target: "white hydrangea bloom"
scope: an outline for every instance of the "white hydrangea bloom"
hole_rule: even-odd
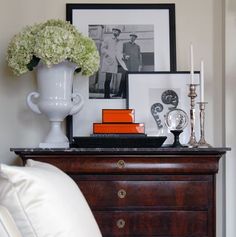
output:
[[[20,75],[27,72],[37,65],[38,61],[40,60],[48,66],[51,66],[59,63],[65,60],[68,60],[76,64],[80,68],[83,75],[89,76],[95,73],[99,67],[99,55],[95,44],[92,39],[85,37],[72,25],[68,22],[61,20],[49,20],[44,23],[34,25],[30,27],[27,27],[13,38],[8,46],[7,57],[8,64],[16,75]],[[33,61],[37,58],[36,62]]]

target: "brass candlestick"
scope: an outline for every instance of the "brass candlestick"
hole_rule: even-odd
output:
[[[199,84],[190,84],[189,87],[189,91],[188,98],[189,96],[191,100],[190,107],[190,123],[191,131],[190,138],[188,144],[189,147],[197,147],[198,143],[196,139],[195,132],[195,98],[197,97],[196,88]]]
[[[206,106],[207,102],[198,102],[200,110],[200,139],[198,143],[198,147],[203,148],[213,147],[211,145],[206,142],[205,137],[205,104]]]

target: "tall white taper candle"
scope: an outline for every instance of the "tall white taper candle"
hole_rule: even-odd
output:
[[[201,60],[201,64],[200,77],[200,102],[204,102],[204,62],[205,61]]]
[[[195,83],[194,82],[194,65],[193,50],[193,46],[191,42],[190,47],[190,56],[191,70],[190,72],[191,76],[190,74],[191,80],[191,84]]]

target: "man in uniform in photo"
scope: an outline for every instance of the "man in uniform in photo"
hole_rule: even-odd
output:
[[[127,42],[123,43],[123,58],[126,65],[128,69],[128,71],[132,71],[134,72],[141,71],[142,67],[142,60],[140,46],[134,41],[138,38],[137,34],[133,33],[131,33],[129,42]],[[118,92],[116,95],[118,97],[122,96],[124,99],[126,96],[126,75],[122,77],[121,80]]]
[[[112,30],[112,38],[104,40],[101,47],[101,57],[102,55],[101,72],[105,73],[104,94],[104,98],[110,98],[110,86],[113,74],[121,73],[123,78],[124,76],[125,78],[125,71],[127,71],[128,70],[126,65],[123,60],[122,47],[122,45],[118,37],[120,36],[121,30],[119,27],[113,27]]]

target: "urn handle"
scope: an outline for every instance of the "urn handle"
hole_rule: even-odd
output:
[[[40,112],[38,105],[32,101],[32,97],[35,99],[39,98],[39,95],[41,95],[37,92],[32,92],[28,94],[27,99],[27,104],[32,111],[38,114],[41,114],[41,110]]]
[[[84,104],[84,100],[82,96],[83,95],[78,94],[80,93],[74,92],[76,93],[72,93],[72,99],[74,99],[73,102],[73,106],[69,114],[70,115],[72,115],[78,113],[82,108]]]

